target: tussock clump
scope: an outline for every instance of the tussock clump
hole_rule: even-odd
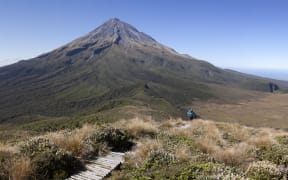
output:
[[[175,119],[177,120],[171,119],[169,119],[169,120],[161,122],[159,126],[160,128],[164,129],[168,129],[178,127],[179,127],[183,126],[187,123],[181,119]]]
[[[218,144],[223,144],[225,143],[222,138],[222,136],[219,130],[215,124],[216,123],[214,123],[210,121],[206,121],[199,119],[197,119],[197,120],[185,122],[183,122],[187,124],[183,126],[186,128],[176,128],[169,130],[168,134],[180,136],[184,136],[197,140],[207,139],[212,140],[209,142],[214,142]]]
[[[177,159],[181,161],[188,161],[192,158],[192,154],[189,146],[187,145],[183,145],[185,144],[181,145],[177,147],[176,148],[174,153],[176,158]]]
[[[149,153],[162,149],[162,144],[157,140],[153,139],[143,139],[142,142],[139,142],[138,145],[137,145],[134,153],[130,153],[128,156],[128,159],[133,166],[140,167],[143,163],[147,157]]]
[[[248,151],[251,149],[249,145],[245,143],[242,143],[240,144],[230,148],[224,149],[219,149],[212,154],[213,158],[219,162],[227,164],[225,165],[233,166],[237,166],[242,164],[245,163],[245,162],[248,157]]]
[[[227,141],[231,141],[231,143],[235,142],[236,143],[240,142],[244,142],[248,140],[253,130],[253,129],[248,127],[242,126],[236,123],[215,123],[217,127],[222,133],[223,138],[227,140]]]
[[[84,141],[87,137],[91,136],[96,130],[92,125],[85,124],[82,128],[73,130],[72,132],[61,132],[51,133],[47,135],[48,139],[54,143],[59,147],[63,149],[72,153],[73,155],[82,157],[89,153],[90,149],[89,145],[85,144]]]
[[[17,146],[13,146],[5,144],[4,144],[0,142],[0,157],[1,159],[1,154],[11,153],[11,154],[19,152],[18,151],[18,147]]]
[[[81,156],[81,155],[86,149],[84,144],[83,143],[83,139],[80,138],[80,137],[73,133],[67,133],[62,132],[64,133],[57,133],[49,134],[49,139],[59,147],[67,151],[68,151],[77,156]]]
[[[126,121],[121,121],[116,124],[127,130],[128,133],[134,138],[138,138],[146,136],[152,137],[156,135],[158,132],[158,130],[155,124],[156,123],[149,119],[145,119],[136,118]]]
[[[252,136],[247,140],[249,144],[253,145],[257,147],[265,146],[269,146],[277,143],[277,141],[275,139],[274,133],[272,133],[272,130],[267,128],[263,128],[259,130],[258,131],[254,136]]]
[[[31,162],[30,158],[21,156],[23,157],[18,158],[11,162],[10,163],[9,174],[9,178],[13,180],[16,180],[29,179],[30,176],[31,178],[32,170]]]
[[[75,129],[73,133],[79,137],[79,139],[84,139],[90,136],[97,130],[96,127],[90,124],[85,124],[79,129]]]
[[[12,146],[5,144],[0,143],[0,179],[9,179],[9,171],[11,171],[11,163],[12,163],[16,153],[18,152],[18,148],[14,146]]]
[[[199,138],[195,140],[195,143],[198,148],[201,151],[205,153],[212,154],[216,152],[216,151],[220,151],[220,147],[218,146],[217,146],[216,142],[211,139],[207,138]]]

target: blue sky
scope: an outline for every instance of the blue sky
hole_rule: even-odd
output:
[[[15,62],[20,59],[28,59],[56,48],[91,31],[112,17],[116,17],[134,26],[138,29],[150,35],[161,43],[173,48],[178,52],[188,54],[199,59],[206,60],[220,67],[226,68],[277,69],[288,70],[288,0],[169,0],[121,0],[28,0],[0,0],[0,66]]]

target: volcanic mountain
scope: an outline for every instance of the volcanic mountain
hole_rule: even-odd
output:
[[[181,114],[181,110],[187,106],[193,104],[193,100],[207,100],[212,99],[222,101],[246,97],[257,91],[269,91],[269,80],[218,68],[207,62],[198,60],[186,55],[179,54],[174,50],[159,43],[149,36],[128,24],[117,19],[110,19],[102,25],[88,34],[73,41],[59,48],[29,60],[24,60],[14,64],[0,68],[0,122],[19,122],[19,119],[32,120],[50,117],[58,117],[76,115],[80,113],[85,114],[93,114],[93,119],[110,118],[118,118],[125,114],[141,113],[155,115],[177,116]]]

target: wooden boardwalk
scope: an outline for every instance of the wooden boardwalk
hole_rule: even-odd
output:
[[[92,162],[86,165],[86,170],[78,173],[78,174],[73,175],[69,178],[66,180],[100,180],[107,176],[109,173],[122,163],[124,162],[124,153],[112,152],[107,155],[103,157],[99,157],[98,159],[91,161]]]

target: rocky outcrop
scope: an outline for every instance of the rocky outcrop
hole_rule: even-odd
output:
[[[270,92],[272,93],[279,90],[279,86],[277,84],[270,82],[269,85]]]

